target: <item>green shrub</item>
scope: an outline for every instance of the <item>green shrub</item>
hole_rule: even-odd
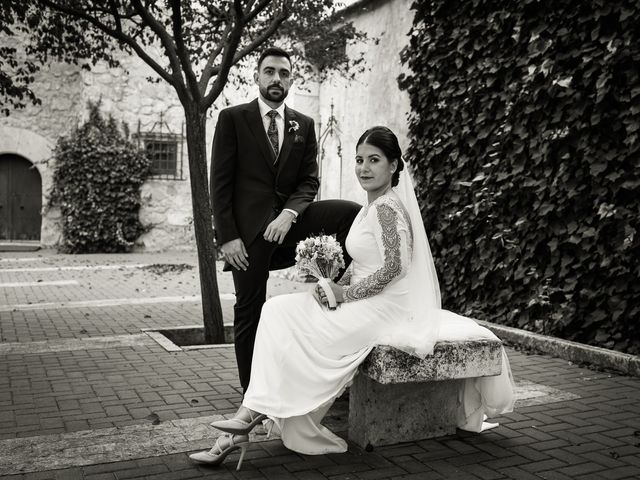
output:
[[[454,2],[435,0],[414,2],[415,17],[408,46],[401,56],[412,72],[400,78],[400,86],[410,94],[412,109],[408,158],[412,166],[441,281],[444,307],[477,317],[569,339],[638,354],[640,350],[640,236],[640,3],[631,0],[586,2],[581,0],[547,2],[527,0]]]
[[[59,246],[61,251],[69,253],[123,252],[131,249],[135,241],[144,230],[138,216],[140,205],[140,188],[149,174],[150,164],[145,155],[129,139],[126,127],[120,129],[113,117],[104,118],[100,112],[100,104],[89,103],[89,120],[77,128],[68,136],[59,138],[54,151],[55,167],[50,203],[61,208],[63,240]]]

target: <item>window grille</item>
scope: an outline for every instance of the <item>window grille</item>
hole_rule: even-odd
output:
[[[184,131],[184,124],[181,125],[181,134],[173,133],[165,122],[161,113],[159,122],[154,123],[150,131],[144,132],[141,131],[140,120],[138,123],[138,132],[133,136],[137,141],[139,147],[144,149],[151,163],[151,177],[155,179],[174,180],[184,180],[183,173],[184,136],[182,132]]]

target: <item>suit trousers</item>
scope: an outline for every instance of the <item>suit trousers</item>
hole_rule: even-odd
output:
[[[264,240],[263,231],[247,248],[249,266],[246,271],[232,269],[236,298],[234,309],[234,334],[235,350],[241,386],[246,391],[249,385],[254,344],[262,307],[265,301],[267,282],[274,252],[282,252],[282,247],[288,247],[289,264],[293,264],[296,244],[307,237],[323,234],[335,234],[343,249],[346,266],[351,260],[345,249],[345,241],[350,228],[361,207],[358,203],[342,200],[326,200],[311,203],[292,226],[281,245]]]

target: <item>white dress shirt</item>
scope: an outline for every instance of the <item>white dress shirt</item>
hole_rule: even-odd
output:
[[[276,110],[277,114],[276,117],[276,125],[278,132],[278,151],[281,152],[284,137],[285,107],[284,101],[277,109],[272,108],[264,102],[262,98],[258,96],[258,103],[261,116],[265,133],[268,139],[268,130],[271,120],[270,116],[267,114],[272,110]],[[294,223],[298,216],[298,211],[286,208],[282,210],[292,213],[294,217]]]

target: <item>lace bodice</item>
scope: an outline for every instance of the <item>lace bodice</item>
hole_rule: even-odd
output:
[[[345,247],[354,260],[340,282],[343,286],[345,302],[358,300],[376,295],[386,288],[400,281],[406,274],[410,265],[413,241],[411,224],[405,209],[395,193],[389,192],[364,207],[356,218],[347,238]]]

